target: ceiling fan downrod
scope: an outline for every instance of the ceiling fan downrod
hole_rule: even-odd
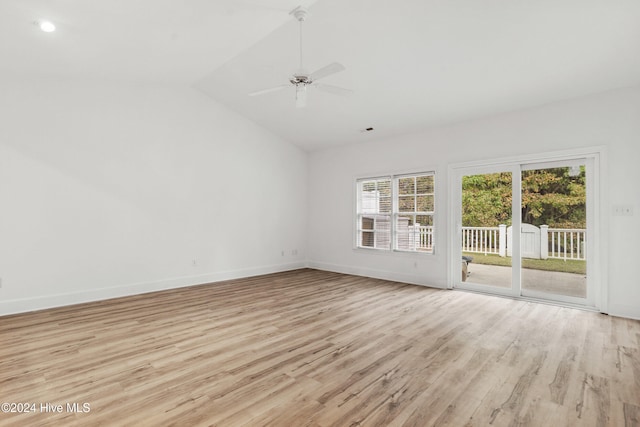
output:
[[[307,9],[301,6],[299,6],[291,11],[290,15],[294,16],[299,23],[299,71],[295,74],[302,76],[307,74],[303,66],[303,23],[309,15],[309,13]]]

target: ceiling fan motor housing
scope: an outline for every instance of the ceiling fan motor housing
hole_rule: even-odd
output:
[[[307,75],[294,75],[290,80],[291,83],[297,86],[300,85],[309,85],[313,82],[312,81]]]

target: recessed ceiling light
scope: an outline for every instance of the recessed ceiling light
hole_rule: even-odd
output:
[[[55,31],[56,27],[55,26],[52,22],[48,21],[38,21],[37,24],[43,32],[51,32]]]

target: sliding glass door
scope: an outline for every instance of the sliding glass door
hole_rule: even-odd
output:
[[[521,275],[522,295],[543,299],[582,305],[593,305],[593,289],[589,289],[588,270],[590,250],[588,246],[593,234],[591,230],[592,203],[590,178],[592,174],[592,162],[587,159],[574,159],[565,161],[527,164],[521,166],[521,192],[522,196],[520,241],[522,269]]]
[[[597,288],[594,280],[590,280],[594,236],[593,223],[593,158],[569,158],[557,161],[523,163],[510,163],[493,166],[477,166],[454,168],[452,176],[452,207],[455,229],[452,244],[451,276],[454,287],[510,296],[519,296],[583,306],[594,306]]]
[[[513,212],[520,212],[513,207],[518,205],[519,194],[514,191],[514,179],[519,182],[519,170],[511,165],[510,167],[490,167],[466,168],[457,175],[458,197],[457,231],[458,256],[460,260],[460,268],[458,286],[463,288],[507,295],[519,295],[519,278],[514,273],[518,267],[517,258],[507,254],[507,230],[519,221],[518,213],[514,218]]]

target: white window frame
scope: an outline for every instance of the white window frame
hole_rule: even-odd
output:
[[[372,176],[359,178],[356,179],[356,201],[354,246],[356,249],[406,253],[417,254],[426,254],[430,255],[435,254],[435,239],[436,193],[436,175],[435,171],[426,171],[422,172]],[[380,247],[376,247],[378,235],[383,229],[378,229],[374,220],[374,226],[372,230],[362,228],[362,218],[368,214],[363,210],[362,184],[366,182],[389,180],[391,189],[391,211],[389,214],[381,213],[377,209],[375,213],[368,213],[372,215],[388,216],[390,224],[390,241],[388,246]],[[433,198],[433,211],[417,211],[417,205],[413,212],[400,212],[399,205],[399,181],[404,178],[416,177],[433,176],[433,193],[429,193]],[[431,216],[432,229],[430,238],[431,246],[431,250],[422,250],[398,247],[398,219],[405,216]],[[374,232],[374,247],[362,245],[362,232]]]
[[[391,204],[393,204],[393,180],[391,176],[379,176],[377,177],[363,178],[356,181],[357,206],[356,211],[356,234],[355,238],[356,247],[360,249],[387,251],[391,249],[391,243],[393,235],[391,228],[391,224],[393,220],[393,207],[388,213],[380,212],[379,206],[374,212],[365,212],[366,208],[363,204],[362,189],[362,185],[365,183],[389,181]],[[388,247],[377,247],[379,233],[386,230],[377,227],[377,216],[387,216],[389,221],[389,243]],[[372,229],[364,229],[362,226],[362,219],[366,216],[374,216],[374,223]],[[373,233],[374,241],[373,246],[366,246],[362,245],[363,235],[365,233]]]
[[[435,225],[434,221],[435,211],[435,172],[424,172],[420,173],[413,173],[393,176],[393,185],[392,196],[393,204],[392,209],[393,215],[392,234],[394,246],[393,247],[395,251],[404,252],[433,254],[435,249],[433,236]],[[401,248],[398,241],[400,234],[398,228],[398,221],[400,217],[406,217],[410,216],[414,218],[414,224],[416,216],[427,216],[431,217],[431,232],[425,236],[430,243],[431,250],[424,250]],[[400,194],[399,185],[400,180],[406,178],[419,178],[417,177],[429,176],[433,177],[433,193],[418,193],[417,184],[414,190],[414,210],[409,212],[400,211],[400,199],[403,195]],[[429,195],[433,197],[433,210],[429,211],[418,211],[418,197],[421,195]],[[420,236],[418,240],[422,240]],[[414,235],[413,239],[417,238]]]

